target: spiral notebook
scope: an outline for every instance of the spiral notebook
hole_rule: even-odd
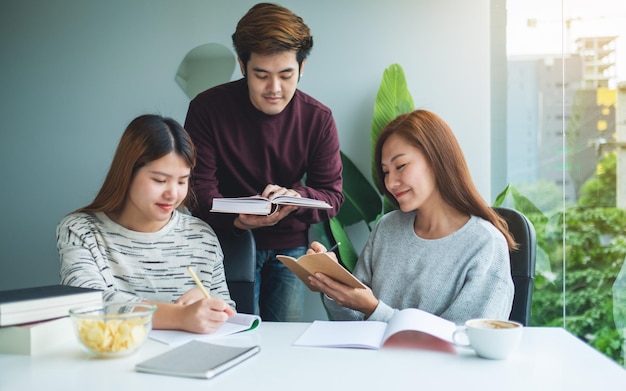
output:
[[[154,374],[185,377],[210,379],[248,359],[260,351],[260,346],[243,347],[227,346],[214,344],[193,340],[152,358],[137,364],[135,368],[137,372],[142,372]]]

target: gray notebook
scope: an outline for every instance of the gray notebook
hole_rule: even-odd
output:
[[[165,375],[198,378],[206,378],[210,379],[256,354],[260,351],[260,346],[242,347],[227,346],[212,344],[194,340],[147,360],[137,364],[135,370],[141,372]]]

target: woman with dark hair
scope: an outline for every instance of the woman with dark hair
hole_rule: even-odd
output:
[[[199,219],[178,211],[191,197],[189,186],[190,173],[196,162],[195,149],[186,131],[175,120],[155,115],[142,115],[131,122],[122,136],[108,173],[100,190],[92,203],[66,216],[57,226],[57,247],[60,255],[62,284],[103,290],[104,301],[144,301],[157,305],[153,323],[154,329],[178,329],[201,333],[212,333],[236,312],[225,281],[222,251],[215,233],[209,225]],[[187,267],[192,267],[210,293],[210,298],[206,298],[188,274]]]
[[[511,310],[514,288],[510,270],[509,250],[517,245],[509,232],[505,221],[496,214],[480,196],[473,183],[461,149],[450,127],[438,116],[426,110],[417,110],[398,117],[386,126],[379,136],[375,148],[375,158],[379,186],[399,209],[383,216],[371,234],[355,267],[354,275],[367,285],[369,289],[352,289],[321,274],[311,278],[311,283],[325,293],[325,303],[333,318],[339,320],[359,320],[363,319],[388,321],[396,311],[406,308],[418,308],[460,324],[471,318],[494,318],[507,319]],[[327,250],[319,243],[313,242],[309,252],[323,252]]]

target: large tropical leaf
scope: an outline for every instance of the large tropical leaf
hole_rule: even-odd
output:
[[[348,156],[341,152],[341,156],[343,167],[343,192],[345,200],[336,216],[330,220],[328,226],[323,223],[315,224],[314,228],[323,244],[328,247],[338,242],[342,243],[337,252],[340,262],[351,271],[356,263],[358,255],[344,227],[364,222],[370,230],[381,214],[382,210],[382,198],[374,187],[358,169]]]
[[[507,197],[511,191],[511,185],[509,184],[498,194],[493,204],[494,208],[495,207],[503,206],[502,205]]]
[[[531,200],[524,196],[518,191],[516,187],[512,187],[511,192],[513,198],[515,209],[522,211],[526,214],[530,214],[537,215],[542,217],[542,223],[546,224],[547,218],[543,213]]]
[[[358,254],[343,226],[339,220],[335,217],[327,222],[322,222],[312,225],[317,235],[317,240],[327,248],[331,247],[337,243],[341,244],[335,252],[341,264],[350,271],[352,271],[358,258]]]
[[[357,223],[363,220],[370,228],[370,222],[375,221],[382,210],[382,203],[381,198],[378,192],[375,188],[358,169],[348,156],[341,152],[341,156],[343,167],[343,192],[345,200],[336,217],[340,221],[343,226],[349,226]]]
[[[358,254],[354,248],[350,239],[345,231],[343,226],[337,218],[330,219],[330,228],[336,242],[341,244],[337,251],[340,262],[350,271],[353,270],[358,258]]]
[[[341,242],[338,252],[340,260],[348,269],[352,270],[358,258],[358,254],[344,228],[362,222],[371,230],[382,214],[395,209],[394,205],[385,199],[385,205],[383,210],[383,198],[376,187],[363,175],[352,161],[341,151],[343,167],[343,192],[345,200],[338,213],[329,223],[331,232],[321,232],[323,227],[316,227],[321,234],[320,236],[330,244],[334,242]],[[382,80],[375,101],[371,132],[372,179],[376,183],[376,173],[374,163],[374,147],[379,134],[388,123],[399,115],[413,110],[413,100],[408,90],[404,73],[400,65],[393,64],[384,71]]]
[[[331,247],[335,244],[334,238],[335,237],[331,238],[331,232],[328,231],[326,227],[327,227],[326,222],[319,222],[311,226],[314,230],[317,237],[316,240],[323,244],[327,248]]]
[[[497,207],[502,205],[508,196],[511,195],[515,209],[525,214],[543,214],[531,200],[521,194],[517,188],[513,185],[509,184],[498,194],[494,202],[493,206]]]
[[[513,208],[524,214],[532,223],[538,235],[545,234],[546,230],[546,226],[549,222],[548,217],[529,199],[520,193],[514,185],[509,184],[498,194],[494,202],[493,206],[497,207],[502,205],[510,195],[513,202]],[[549,279],[552,274],[548,253],[542,248],[541,241],[538,241],[536,252],[536,273],[544,276]]]
[[[371,146],[372,164],[371,171],[372,179],[376,182],[376,171],[374,155],[374,147],[381,131],[387,124],[401,114],[410,112],[414,110],[414,102],[408,89],[404,73],[402,67],[398,64],[392,64],[384,71],[382,80],[375,100],[371,131]]]

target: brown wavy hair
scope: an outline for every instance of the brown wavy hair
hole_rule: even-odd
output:
[[[88,205],[77,210],[76,212],[103,212],[107,213],[120,211],[125,203],[130,186],[135,175],[140,168],[153,161],[157,160],[170,153],[174,152],[185,160],[189,167],[193,169],[196,163],[196,152],[190,137],[181,125],[173,119],[156,115],[147,114],[138,117],[131,121],[121,138],[110,167],[102,186],[94,200]],[[195,199],[189,187],[188,194],[182,205],[187,205]]]
[[[296,51],[296,57],[299,67],[309,54],[313,45],[313,38],[308,27],[301,18],[288,9],[272,3],[259,3],[252,7],[238,22],[235,32],[232,36],[233,46],[245,69],[250,58],[252,52],[262,55],[270,55],[292,50]]]
[[[471,178],[470,172],[459,144],[450,127],[442,118],[427,110],[416,110],[409,113],[400,115],[388,124],[382,131],[377,140],[375,148],[375,157],[378,187],[397,208],[399,205],[396,198],[385,188],[381,162],[382,146],[391,135],[397,135],[403,138],[409,144],[421,150],[424,154],[433,171],[437,187],[444,201],[462,213],[478,216],[490,222],[505,236],[509,249],[517,248],[517,244],[509,231],[506,221],[501,217],[486,203],[477,190]]]

